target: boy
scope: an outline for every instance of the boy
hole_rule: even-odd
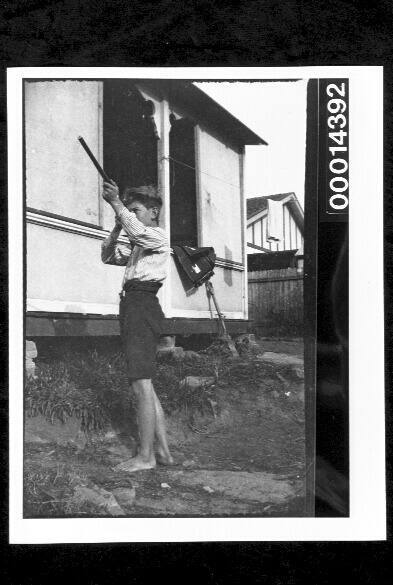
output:
[[[116,216],[115,227],[102,245],[102,259],[104,263],[126,266],[119,311],[120,327],[127,363],[127,370],[129,381],[137,399],[137,416],[140,439],[140,445],[138,453],[135,457],[118,465],[116,469],[131,472],[154,468],[157,462],[169,465],[173,464],[167,441],[164,414],[159,400],[153,388],[152,379],[155,369],[155,355],[164,316],[156,295],[166,277],[170,249],[168,239],[164,231],[158,227],[159,215],[162,203],[154,186],[146,186],[125,189],[122,202],[116,182],[104,182],[103,198],[112,206]],[[118,244],[117,240],[122,228],[130,239],[131,245]],[[154,451],[154,441],[156,437],[158,445],[156,455]]]

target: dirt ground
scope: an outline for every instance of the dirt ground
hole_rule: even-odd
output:
[[[301,341],[259,340],[260,353],[252,358],[269,372],[262,382],[254,383],[239,375],[232,384],[217,382],[211,413],[195,414],[191,417],[188,412],[177,412],[168,417],[168,435],[176,464],[171,467],[158,466],[154,469],[130,474],[113,470],[114,465],[134,455],[135,444],[127,437],[111,431],[100,437],[85,437],[76,427],[61,439],[56,425],[45,424],[40,416],[26,419],[25,438],[25,517],[166,516],[200,517],[213,516],[232,516],[284,517],[304,516],[305,436],[304,411],[304,387],[302,375],[303,346]],[[237,373],[247,370],[247,363],[239,358],[234,365]]]

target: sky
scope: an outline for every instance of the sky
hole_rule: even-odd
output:
[[[305,146],[306,136],[306,101],[307,79],[294,82],[219,82],[196,83],[196,85],[219,103],[266,141],[268,145],[246,146],[245,173],[245,193],[247,198],[264,195],[271,195],[279,193],[294,192],[304,209]]]

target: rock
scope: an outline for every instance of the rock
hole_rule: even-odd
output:
[[[185,468],[190,468],[195,467],[196,463],[194,460],[187,460],[183,462],[182,465]]]
[[[304,367],[293,367],[292,370],[291,370],[295,377],[299,379],[299,380],[303,380],[304,378]]]
[[[35,378],[36,366],[34,360],[37,356],[37,351],[36,344],[30,340],[26,340],[25,345],[25,370],[27,378]]]
[[[291,355],[273,352],[264,352],[263,354],[257,357],[258,361],[285,366],[292,366],[298,368],[304,368],[304,363],[302,359]]]
[[[25,353],[26,357],[28,357],[32,359],[36,358],[38,354],[37,351],[36,345],[33,341],[29,340],[26,340],[25,349]]]
[[[203,359],[203,357],[198,353],[194,351],[189,350],[185,350],[187,351],[184,351],[184,359],[187,361],[199,361]]]
[[[100,508],[105,512],[112,516],[125,516],[124,510],[123,510],[112,493],[105,490],[95,485],[91,487],[81,486],[80,485],[75,487],[74,493],[71,501],[76,504],[90,503]]]
[[[180,388],[184,388],[186,387],[193,390],[205,388],[214,384],[217,380],[213,377],[195,376],[186,376],[180,383]]]
[[[296,496],[296,493],[300,486],[292,480],[283,480],[273,473],[219,470],[192,470],[177,479],[180,486],[207,488],[211,489],[218,495],[224,495],[229,498],[236,499],[256,501],[265,505],[282,504],[289,501]]]
[[[165,483],[161,483],[161,488],[166,489],[171,489],[171,486],[169,484]]]
[[[157,352],[157,358],[163,360],[179,360],[183,359],[184,355],[184,349],[181,347],[175,346],[177,347],[167,347],[169,348],[163,347],[158,349]]]
[[[214,493],[214,491],[211,487],[207,486],[203,486],[203,490],[204,490],[209,493]]]
[[[118,487],[112,490],[112,493],[117,501],[121,508],[126,511],[131,508],[133,508],[136,496],[136,492],[135,488]]]
[[[80,420],[74,416],[68,417],[65,424],[56,419],[52,425],[42,414],[36,416],[25,418],[25,435],[24,439],[26,443],[55,443],[61,445],[71,444],[75,446],[79,449],[83,449],[87,443],[87,438],[85,433],[80,428]]]
[[[236,347],[239,354],[251,352],[249,353],[261,353],[261,349],[258,343],[256,342],[254,334],[244,334],[236,337]]]
[[[47,438],[38,436],[31,432],[27,432],[25,435],[25,442],[28,443],[50,444],[52,441]]]
[[[158,350],[171,348],[175,347],[176,343],[176,337],[174,336],[162,336],[159,343]]]

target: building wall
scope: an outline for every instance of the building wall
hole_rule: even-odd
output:
[[[77,137],[82,135],[99,161],[102,162],[102,82],[90,81],[29,82],[25,87],[26,169],[27,227],[27,310],[32,311],[109,314],[118,314],[118,296],[124,269],[102,264],[100,257],[101,242],[113,225],[113,212],[101,198],[102,180],[78,142]],[[219,258],[226,259],[216,269],[213,281],[221,309],[230,318],[245,318],[245,276],[243,262],[242,234],[240,154],[199,128],[196,132],[197,156],[199,245],[213,245]],[[204,287],[190,295],[183,288],[172,258],[170,276],[158,295],[167,317],[211,317]],[[167,118],[172,106],[144,92],[144,97],[153,99],[156,111],[155,119],[159,136],[158,146],[159,174],[158,180],[164,200],[163,225],[169,230],[168,214],[170,191],[167,160],[169,124]],[[43,216],[40,211],[60,215],[63,219]],[[73,220],[88,223],[91,227],[73,223]]]
[[[222,258],[239,262],[243,262],[241,219],[240,166],[240,154],[203,130],[199,129],[198,137],[199,165],[199,176],[200,214],[202,218],[200,244],[203,246],[214,245],[217,255]]]
[[[278,242],[267,242],[267,211],[260,217],[255,220],[248,223],[247,228],[247,242],[261,246],[271,251],[275,251],[292,250],[297,249],[303,252],[303,236],[301,231],[295,221],[287,205],[283,204],[283,238]],[[259,250],[249,247],[248,246],[247,253],[258,253]]]
[[[37,82],[25,84],[26,186],[26,202],[29,207],[65,216],[97,225],[101,225],[99,194],[101,181],[97,172],[91,163],[86,164],[86,155],[77,139],[79,135],[83,136],[98,160],[102,162],[102,149],[100,129],[102,98],[102,84],[98,82],[58,81],[56,82]]]
[[[244,318],[243,310],[244,280],[244,275],[243,271],[232,270],[221,267],[216,267],[211,281],[214,287],[218,303],[222,312],[229,318]],[[176,267],[172,261],[171,272],[171,283],[172,312],[171,316],[186,317],[194,316],[208,318],[216,315],[214,305],[210,304],[206,293],[206,289],[204,285],[187,293],[185,292]],[[197,310],[198,314],[194,314]]]

